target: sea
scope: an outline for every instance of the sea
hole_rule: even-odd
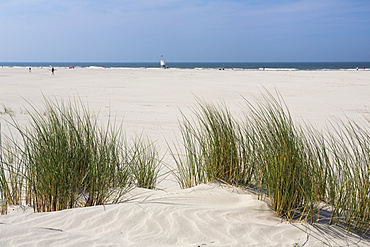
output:
[[[288,71],[301,70],[305,71],[330,70],[370,70],[370,62],[166,62],[166,68],[171,69],[221,70],[259,70]],[[0,62],[0,67],[50,67],[79,68],[120,68],[143,69],[161,69],[159,60],[158,62]]]

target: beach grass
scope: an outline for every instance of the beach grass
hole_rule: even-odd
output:
[[[279,93],[275,96],[267,92],[255,103],[245,100],[245,113],[240,120],[235,118],[226,104],[209,103],[198,98],[196,106],[192,111],[192,118],[183,114],[179,125],[182,141],[167,148],[177,166],[173,172],[180,188],[189,188],[203,183],[216,182],[257,189],[260,199],[267,199],[277,215],[292,221],[316,223],[320,221],[320,212],[323,208],[330,209],[331,215],[328,224],[344,224],[348,231],[355,230],[365,234],[370,227],[370,119],[366,118],[360,123],[349,120],[334,119],[329,127],[319,131],[308,124],[304,125],[295,124],[287,106]],[[159,155],[158,148],[147,136],[141,136],[129,142],[122,131],[123,127],[109,120],[102,128],[98,119],[79,99],[64,102],[45,100],[44,108],[37,109],[31,105],[29,127],[21,127],[12,115],[12,124],[19,136],[11,136],[4,141],[0,139],[1,155],[0,184],[1,208],[3,215],[9,206],[23,204],[32,205],[37,212],[53,211],[82,206],[89,206],[120,202],[128,191],[136,187],[155,189],[162,174],[162,159]]]
[[[71,100],[65,103],[45,99],[43,108],[37,109],[31,105],[31,110],[27,111],[30,117],[29,127],[24,128],[19,125],[14,118],[12,124],[20,138],[9,138],[7,146],[2,145],[3,154],[1,158],[1,194],[4,207],[19,203],[20,193],[25,200],[25,203],[33,206],[36,212],[53,211],[83,206],[101,205],[110,202],[116,203],[121,201],[124,195],[136,185],[147,188],[155,188],[159,166],[154,145],[148,145],[140,140],[130,146],[122,131],[122,126],[118,126],[109,120],[105,127],[100,127],[97,116],[91,113],[89,109],[78,99]],[[137,177],[137,168],[145,172],[144,180]]]
[[[0,169],[0,183],[1,209],[1,213],[4,214],[7,212],[7,205],[21,205],[24,194],[23,187],[24,189],[24,182],[23,175],[25,171],[23,166],[19,159],[19,156],[15,155],[16,149],[7,143],[2,143],[0,140],[0,146],[4,147],[1,151],[0,161],[2,165],[2,169]]]
[[[181,147],[177,147],[171,152],[177,166],[178,173],[175,173],[180,187],[185,188],[191,187],[200,184],[215,181],[221,181],[227,183],[236,185],[241,184],[247,184],[251,179],[253,168],[249,162],[249,150],[246,145],[247,141],[242,134],[242,129],[232,117],[230,112],[225,105],[221,105],[215,106],[198,99],[198,107],[193,110],[195,118],[190,120],[183,113],[183,120],[180,124],[180,128],[183,140],[183,149],[186,155],[179,155],[173,151]]]
[[[131,172],[134,177],[136,187],[150,189],[156,189],[158,183],[162,180],[160,180],[165,174],[161,174],[162,168],[162,157],[160,157],[158,147],[147,137],[142,137],[135,139],[132,149],[133,157],[133,165],[131,168]]]
[[[234,185],[258,188],[260,199],[267,198],[273,210],[281,217],[302,222],[317,223],[320,219],[320,211],[324,208],[331,208],[331,217],[328,222],[332,224],[340,223],[345,225],[348,230],[357,230],[362,233],[366,233],[370,226],[370,171],[369,167],[370,157],[369,118],[361,126],[350,120],[346,123],[339,120],[334,121],[333,128],[328,128],[324,131],[318,131],[308,124],[304,125],[299,125],[294,122],[285,103],[279,93],[275,96],[268,92],[255,104],[246,101],[246,113],[242,121],[235,119],[231,114],[225,104],[213,104],[198,100],[197,108],[193,111],[194,117],[190,119],[184,115],[180,127],[182,138],[182,143],[171,149],[172,155],[177,166],[175,173],[179,186],[185,188],[208,182],[222,182]]]
[[[4,105],[3,104],[3,109],[5,110],[1,111],[0,110],[0,115],[5,115],[14,116],[15,114],[15,113],[11,108]]]
[[[368,231],[370,227],[370,161],[370,144],[369,119],[365,120],[365,124],[361,125],[349,119],[346,121],[335,121],[335,131],[331,134],[328,142],[332,155],[333,176],[335,180],[335,184],[330,200],[334,209],[332,212],[332,223],[344,223],[348,230],[355,229],[364,232]]]
[[[306,165],[307,165],[304,143],[305,138],[299,127],[295,126],[287,108],[277,99],[269,97],[255,107],[250,107],[250,112],[246,117],[255,130],[254,147],[255,161],[258,172],[255,180],[258,181],[257,185],[261,192],[265,189],[267,190],[267,196],[271,199],[273,208],[279,216],[283,216],[291,219],[296,209],[300,207],[305,200],[304,195],[304,190],[307,186],[311,187],[308,177]]]

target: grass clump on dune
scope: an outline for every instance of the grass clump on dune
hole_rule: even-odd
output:
[[[311,195],[311,190],[314,185],[311,174],[312,170],[309,163],[310,151],[307,145],[307,139],[300,127],[295,126],[286,108],[282,107],[281,102],[276,100],[271,96],[264,99],[264,103],[259,104],[255,107],[248,103],[249,113],[242,124],[232,117],[230,112],[225,105],[212,105],[198,100],[198,107],[194,112],[195,118],[192,122],[184,116],[180,127],[183,139],[183,148],[185,155],[173,155],[177,165],[177,177],[180,187],[186,188],[205,182],[221,181],[230,184],[247,186],[251,185],[256,186],[270,198],[274,209],[278,215],[291,218],[298,209],[313,207],[308,199]]]
[[[15,155],[17,149],[7,143],[3,143],[0,137],[0,147],[3,146],[5,147],[0,151],[0,163],[2,166],[0,170],[0,187],[1,213],[2,214],[6,213],[7,207],[9,205],[22,205],[22,199],[24,187],[24,179],[23,175],[25,171],[24,167],[19,159],[19,156]]]
[[[221,181],[232,184],[246,184],[250,182],[253,171],[252,163],[248,161],[251,157],[249,152],[248,143],[249,139],[244,137],[240,126],[232,117],[230,112],[225,105],[219,106],[208,104],[202,101],[198,100],[198,108],[194,109],[195,118],[193,122],[183,115],[183,121],[180,125],[180,129],[182,134],[185,154],[184,156],[179,155],[172,152],[174,158],[179,172],[175,174],[181,187],[186,188],[212,181]]]
[[[293,217],[294,211],[308,201],[304,197],[306,193],[305,188],[312,188],[309,172],[306,151],[305,140],[306,138],[299,127],[295,126],[287,108],[284,108],[281,102],[271,97],[266,97],[264,103],[258,104],[256,108],[250,106],[250,115],[246,117],[248,126],[253,126],[255,164],[258,170],[255,175],[255,180],[259,189],[267,189],[267,195],[271,200],[273,208],[279,216],[284,216],[289,218]]]
[[[325,147],[324,135],[311,127],[295,124],[286,105],[279,94],[276,98],[269,93],[254,107],[248,102],[249,111],[245,117],[248,128],[254,133],[254,149],[256,172],[254,176],[255,185],[259,188],[261,197],[264,193],[270,199],[272,207],[276,212],[280,216],[291,219],[298,217],[302,221],[309,221],[314,224],[319,218],[319,214],[322,206],[322,202],[326,202],[328,194],[328,186],[332,178],[332,170]]]
[[[134,141],[133,152],[133,160],[131,170],[131,172],[134,177],[136,187],[144,188],[149,189],[155,189],[159,180],[164,174],[161,174],[162,166],[162,160],[159,156],[159,153],[155,145],[147,138],[139,138]]]
[[[105,128],[99,127],[97,116],[93,115],[80,101],[58,102],[54,103],[45,99],[45,105],[43,109],[33,108],[33,111],[27,111],[31,119],[29,127],[23,128],[13,121],[13,125],[21,137],[21,146],[16,138],[10,138],[9,148],[2,148],[10,154],[1,156],[1,193],[3,200],[8,206],[15,203],[11,195],[22,193],[26,204],[32,205],[36,212],[53,211],[82,206],[100,205],[109,202],[118,203],[125,194],[137,184],[136,169],[147,169],[146,173],[153,177],[141,182],[140,186],[151,188],[155,187],[156,171],[150,171],[156,168],[152,164],[156,157],[155,147],[151,144],[148,148],[152,151],[148,160],[142,158],[148,154],[145,143],[134,143],[131,147],[120,129],[109,121]],[[16,188],[13,182],[12,176],[17,176]],[[141,161],[139,168],[136,164]],[[151,182],[146,185],[147,181]]]
[[[324,208],[331,208],[331,214],[328,224],[344,223],[348,229],[355,229],[365,233],[370,227],[370,149],[369,120],[361,127],[352,121],[345,123],[341,122],[332,130],[322,133],[309,126],[301,126],[294,123],[288,109],[278,94],[277,99],[268,93],[263,99],[254,106],[247,101],[247,112],[242,122],[233,118],[225,105],[216,105],[198,101],[198,108],[193,112],[195,116],[193,122],[184,116],[180,126],[183,140],[182,145],[176,147],[172,154],[177,165],[175,174],[181,188],[187,188],[202,183],[220,181],[234,185],[251,186],[257,188],[261,197],[267,196],[273,208],[279,216],[292,220],[308,221],[314,223],[320,220],[320,211]]]
[[[362,127],[349,119],[347,122],[339,121],[335,127],[335,133],[331,134],[328,141],[328,145],[331,151],[331,163],[333,167],[333,179],[335,182],[330,195],[330,202],[333,206],[331,223],[344,223],[348,229],[356,229],[362,232],[368,231],[370,227],[370,128],[365,125],[370,126],[370,122],[368,118]]]

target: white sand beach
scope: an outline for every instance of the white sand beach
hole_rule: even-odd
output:
[[[241,115],[246,105],[243,97],[252,103],[257,99],[261,99],[261,93],[265,93],[265,89],[274,94],[276,90],[280,92],[290,111],[292,116],[297,122],[306,121],[322,129],[332,117],[347,117],[358,119],[370,112],[369,94],[370,90],[370,78],[369,71],[232,71],[171,69],[167,70],[155,69],[122,69],[86,68],[72,69],[58,68],[52,77],[50,68],[32,68],[32,72],[28,73],[28,68],[0,68],[1,105],[9,108],[17,115],[17,120],[22,121],[27,118],[23,114],[25,106],[29,108],[28,101],[35,106],[41,105],[44,96],[50,99],[70,99],[74,97],[79,97],[90,106],[91,110],[99,114],[99,119],[106,121],[109,116],[116,118],[119,123],[123,121],[124,127],[128,135],[132,135],[144,133],[163,144],[164,139],[170,142],[174,141],[178,135],[178,122],[181,118],[181,110],[187,116],[191,116],[189,108],[196,106],[196,97],[212,102],[218,103],[223,102],[237,115]]]
[[[22,213],[12,214],[0,217],[0,246],[293,246],[297,244],[301,246],[368,246],[369,242],[354,236],[347,236],[345,231],[336,227],[322,226],[313,227],[306,224],[291,224],[282,222],[264,202],[257,200],[256,196],[237,189],[215,185],[201,185],[190,189],[174,192],[153,191],[138,189],[130,193],[129,201],[116,205],[111,205],[72,209],[49,213]]]
[[[24,108],[30,108],[27,101],[37,107],[42,105],[43,97],[67,100],[77,96],[89,105],[92,111],[99,112],[99,119],[104,122],[110,117],[122,123],[128,136],[144,134],[154,140],[164,154],[168,143],[176,142],[180,137],[178,124],[182,112],[191,118],[191,108],[196,106],[195,96],[210,102],[225,102],[234,114],[241,116],[246,105],[243,98],[254,103],[266,89],[272,93],[276,90],[280,92],[296,122],[307,122],[322,130],[331,118],[349,118],[359,121],[370,113],[370,71],[259,71],[162,69],[122,69],[80,68],[72,69],[58,68],[52,76],[49,68],[32,68],[32,73],[26,68],[0,68],[0,112],[5,112],[4,108],[11,109],[19,123],[26,124],[28,120]],[[120,204],[73,209],[49,213],[32,213],[28,208],[14,207],[8,215],[0,216],[0,246],[295,246],[370,246],[370,241],[353,234],[347,235],[345,230],[335,226],[300,224],[290,224],[279,219],[265,202],[258,200],[257,196],[247,191],[217,184],[202,185],[182,191],[170,177],[159,185],[163,190],[155,191],[136,189],[129,194],[126,202]],[[5,120],[9,116],[0,114],[3,135],[9,134]],[[168,153],[163,161],[170,166],[175,166]]]

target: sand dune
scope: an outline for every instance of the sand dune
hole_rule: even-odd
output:
[[[326,246],[325,243],[335,246],[365,246],[370,243],[353,236],[346,236],[344,231],[334,232],[335,227],[322,226],[324,230],[307,225],[283,223],[269,208],[266,203],[259,200],[253,194],[237,189],[215,184],[198,186],[190,189],[167,193],[162,191],[153,191],[142,189],[137,189],[130,193],[130,200],[121,204],[72,209],[58,212],[30,214],[31,213],[11,214],[0,217],[0,245],[5,246],[15,246],[23,244],[29,246],[192,246],[292,246],[296,244],[307,246]]]
[[[72,70],[61,68],[52,76],[47,68],[33,68],[30,74],[26,68],[0,68],[0,112],[3,105],[11,109],[20,124],[26,124],[28,115],[23,111],[27,100],[37,106],[41,105],[43,96],[60,99],[67,99],[77,95],[96,112],[100,112],[100,119],[104,122],[110,115],[122,119],[126,132],[130,135],[145,133],[158,143],[164,153],[166,141],[172,143],[179,137],[178,120],[181,116],[180,110],[187,114],[195,103],[195,95],[214,102],[223,101],[237,114],[242,114],[243,96],[253,101],[265,88],[271,91],[277,89],[283,96],[293,116],[297,121],[304,120],[322,128],[331,116],[343,117],[346,115],[354,119],[361,119],[363,115],[369,113],[370,72],[366,71],[223,71],[119,69],[76,69]],[[216,184],[202,185],[186,190],[179,190],[172,178],[168,178],[160,186],[168,192],[136,189],[130,193],[126,202],[116,205],[110,205],[73,209],[49,213],[30,213],[29,208],[13,207],[9,215],[0,216],[0,246],[292,246],[296,243],[300,246],[369,246],[370,242],[355,236],[347,236],[346,231],[338,227],[319,225],[315,227],[305,224],[291,224],[281,221],[264,201],[257,200],[255,195],[242,190]],[[171,166],[175,165],[167,154],[164,161]],[[9,133],[3,120],[3,133]]]

